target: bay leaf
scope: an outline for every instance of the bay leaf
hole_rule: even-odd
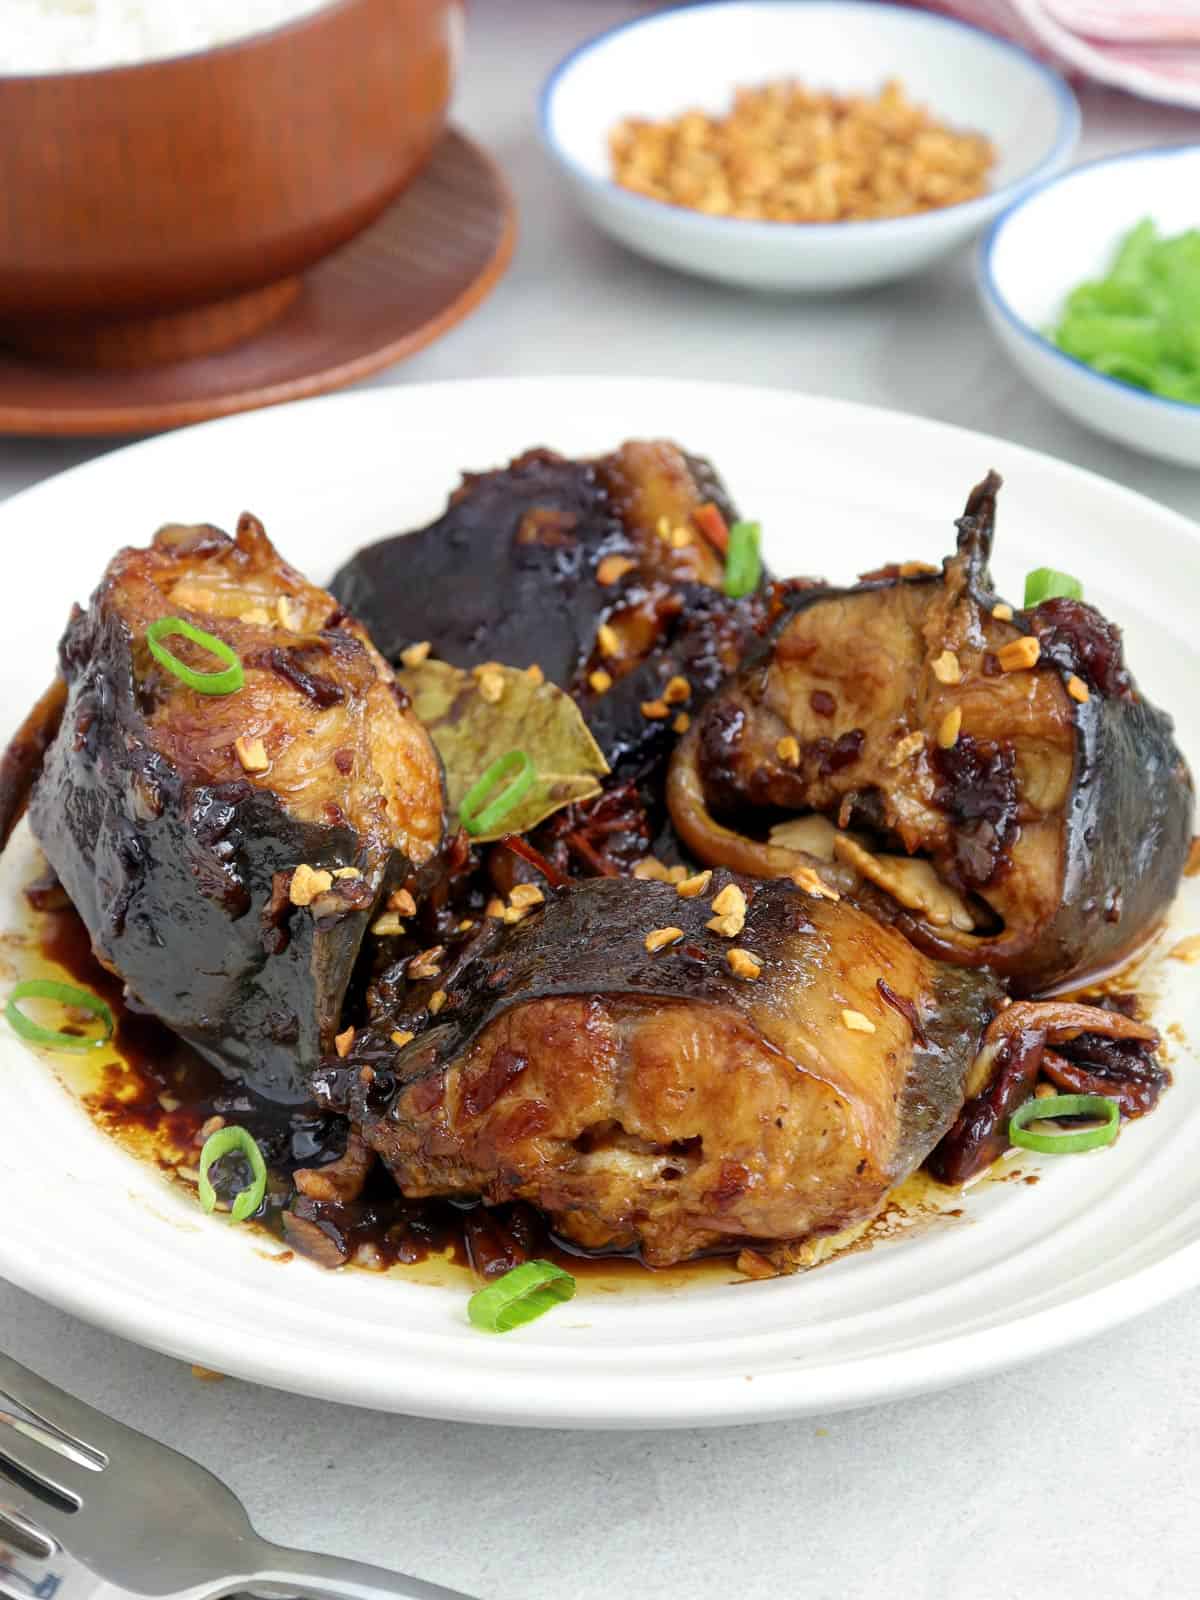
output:
[[[525,751],[536,771],[535,783],[493,829],[471,836],[475,842],[492,841],[514,832],[524,833],[564,806],[596,796],[609,767],[574,701],[554,684],[534,681],[524,670],[489,664],[486,676],[490,686],[501,683],[501,694],[493,703],[480,692],[480,676],[432,658],[417,665],[399,670],[396,677],[411,699],[413,711],[426,727],[443,761],[452,826],[456,826],[462,798],[493,762],[513,750]],[[503,780],[488,800],[495,799],[505,786]]]

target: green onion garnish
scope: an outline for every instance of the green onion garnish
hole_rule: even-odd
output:
[[[102,1047],[111,1039],[114,1029],[113,1015],[107,1003],[92,993],[55,980],[35,979],[17,983],[7,1001],[5,1016],[17,1035],[30,1042],[65,1051],[86,1051]],[[85,1010],[102,1023],[105,1032],[95,1036],[81,1036],[43,1027],[29,1019],[19,1008],[19,1001],[34,998],[55,1000],[63,1005]]]
[[[167,617],[155,621],[147,628],[146,639],[151,653],[160,664],[193,690],[206,695],[226,695],[240,690],[244,682],[244,668],[235,651],[224,641],[178,617]],[[172,636],[183,637],[203,648],[225,664],[221,671],[202,672],[189,667],[159,641]]]
[[[725,576],[725,593],[732,598],[739,598],[750,594],[757,588],[761,574],[761,557],[760,553],[761,527],[759,523],[738,521],[730,527]]]
[[[500,757],[490,765],[463,798],[459,808],[459,820],[469,834],[478,834],[491,830],[519,803],[535,782],[536,770],[529,756],[523,750],[513,750]],[[489,794],[500,784],[511,779],[490,804],[483,805]]]
[[[257,1211],[266,1195],[267,1169],[259,1146],[246,1130],[238,1126],[226,1126],[213,1133],[206,1141],[201,1152],[199,1166],[199,1197],[205,1213],[213,1213],[217,1202],[217,1196],[208,1176],[212,1164],[235,1151],[243,1154],[249,1162],[254,1180],[249,1187],[240,1191],[234,1199],[231,1213],[234,1221],[243,1221]]]
[[[1010,1144],[1042,1153],[1053,1154],[1077,1153],[1107,1146],[1115,1141],[1119,1133],[1120,1109],[1116,1099],[1094,1094],[1066,1094],[1030,1099],[1014,1112],[1009,1123]],[[1104,1119],[1098,1126],[1053,1134],[1026,1131],[1029,1122],[1079,1115],[1085,1115]]]
[[[1060,597],[1082,599],[1083,587],[1079,580],[1068,574],[1048,568],[1039,568],[1028,573],[1025,582],[1024,609],[1029,609],[1048,599]]]
[[[501,1333],[533,1321],[558,1304],[574,1297],[576,1284],[572,1276],[553,1264],[543,1260],[532,1260],[512,1269],[496,1281],[473,1295],[468,1302],[468,1315],[472,1324],[483,1331]]]

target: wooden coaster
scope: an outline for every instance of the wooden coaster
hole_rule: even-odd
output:
[[[355,239],[307,272],[274,320],[248,340],[214,354],[138,368],[70,366],[0,348],[0,433],[32,435],[110,435],[154,431],[323,393],[362,378],[419,351],[465,318],[494,287],[510,261],[516,232],[516,206],[503,177],[489,155],[459,131],[446,132],[425,169],[383,215]]]

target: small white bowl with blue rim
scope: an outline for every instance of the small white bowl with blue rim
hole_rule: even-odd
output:
[[[1002,345],[1025,376],[1053,402],[1085,425],[1138,451],[1200,468],[1200,405],[1167,399],[1104,374],[1061,350],[1047,334],[1058,321],[1070,291],[1085,280],[1106,276],[1120,240],[1138,223],[1149,217],[1167,237],[1200,226],[1200,144],[1136,151],[1083,164],[1036,189],[997,219],[981,243],[978,266],[979,291],[985,312]]]
[[[963,243],[1021,194],[1066,166],[1079,137],[1080,113],[1073,94],[1059,74],[1007,41],[950,18],[874,0],[703,0],[621,24],[580,46],[553,71],[541,92],[541,137],[584,210],[596,224],[631,248],[677,269],[734,284],[765,290],[828,292],[909,276]],[[807,224],[716,217],[642,196],[622,188],[611,177],[608,137],[617,123],[630,116],[662,120],[694,107],[719,115],[731,109],[735,89],[791,77],[816,90],[874,95],[893,78],[940,122],[989,136],[998,153],[989,191],[976,199],[909,217]]]

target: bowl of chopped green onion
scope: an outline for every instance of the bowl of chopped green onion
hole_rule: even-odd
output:
[[[1200,468],[1200,145],[1142,150],[1088,163],[1046,183],[1003,213],[981,243],[978,274],[981,297],[991,325],[1016,365],[1043,393],[1084,424],[1145,453]]]

